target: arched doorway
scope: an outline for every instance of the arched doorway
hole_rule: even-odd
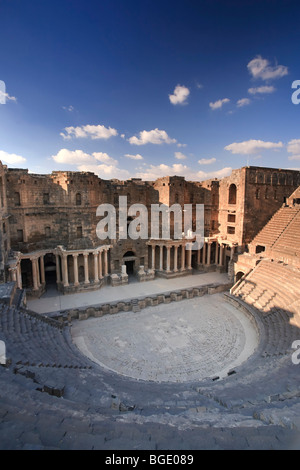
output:
[[[50,253],[49,253],[44,256],[44,260],[45,278],[46,288],[55,288],[55,290],[57,286],[56,267],[56,258],[54,254]]]
[[[244,275],[244,272],[240,271],[236,273],[236,279],[235,279],[237,283]]]
[[[126,271],[130,279],[130,277],[132,278],[135,274],[135,265],[136,257],[134,252],[132,251],[128,251],[124,254],[123,259],[123,263],[126,267]]]

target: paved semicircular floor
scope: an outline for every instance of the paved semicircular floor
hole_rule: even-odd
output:
[[[216,294],[147,308],[138,313],[126,312],[75,322],[72,327],[73,341],[82,352],[95,362],[104,367],[123,375],[137,379],[165,382],[178,382],[195,381],[214,376],[225,376],[229,370],[241,364],[254,352],[258,342],[257,334],[249,319],[224,300],[223,294]]]

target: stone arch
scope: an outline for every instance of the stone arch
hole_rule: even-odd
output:
[[[256,181],[259,184],[263,184],[264,182],[264,174],[260,172],[257,174]]]
[[[235,281],[237,282],[246,274],[242,271],[238,271],[235,276]]]
[[[236,204],[237,198],[237,189],[236,185],[232,183],[229,187],[228,198],[228,203],[231,204]]]
[[[82,198],[81,193],[77,192],[79,193],[76,193],[76,205],[79,206],[82,204]]]
[[[123,262],[122,264],[126,266],[126,271],[128,275],[132,275],[136,273],[137,269],[136,262],[136,255],[132,250],[128,250],[123,256]]]

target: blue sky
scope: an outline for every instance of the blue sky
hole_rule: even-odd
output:
[[[292,83],[300,78],[299,46],[300,42],[299,2],[286,0],[235,1],[95,0],[0,0],[0,112],[0,160],[10,167],[28,168],[33,173],[48,173],[55,170],[92,171],[104,179],[140,177],[151,180],[170,174],[184,175],[190,181],[229,175],[232,169],[247,165],[287,168],[300,168],[300,106],[292,103]]]

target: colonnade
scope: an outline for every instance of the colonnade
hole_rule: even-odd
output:
[[[41,287],[45,285],[45,270],[44,257],[49,253],[55,256],[56,274],[56,280],[57,284],[62,284],[64,288],[70,286],[70,266],[68,262],[68,257],[73,257],[73,286],[79,286],[79,272],[78,257],[83,255],[84,279],[83,283],[87,285],[92,282],[97,283],[104,277],[108,275],[108,252],[111,246],[103,246],[94,250],[71,251],[67,251],[60,249],[56,249],[50,252],[37,253],[31,254],[21,254],[17,263],[9,268],[10,276],[11,281],[15,281],[18,288],[22,289],[22,283],[21,264],[22,260],[27,259],[31,261],[32,283],[32,287],[34,291],[38,291]],[[91,266],[91,253],[93,256],[93,261]]]
[[[186,245],[190,242],[186,241],[162,240],[158,241],[152,239],[148,244],[151,248],[151,261],[149,265],[151,264],[151,268],[168,273],[173,272],[178,272],[192,269],[192,257],[195,252],[197,267],[201,266],[209,266],[213,264],[222,267],[225,263],[225,251],[228,245],[217,240],[212,240],[204,241],[203,247],[201,249],[195,250],[186,249]],[[232,259],[235,251],[235,246],[230,246],[230,259]],[[213,246],[214,253],[211,251]],[[158,246],[160,250],[156,250]]]

